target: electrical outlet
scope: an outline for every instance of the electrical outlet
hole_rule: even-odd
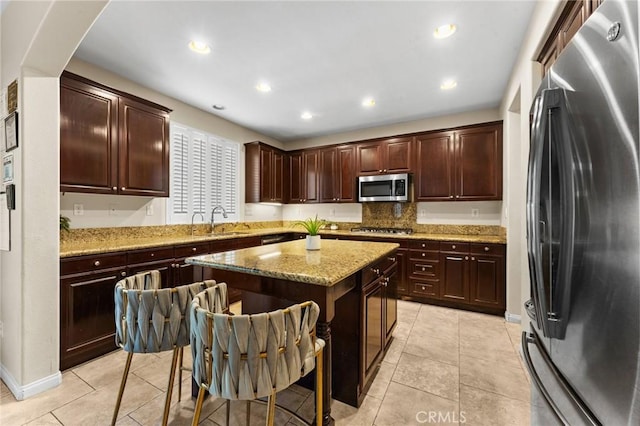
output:
[[[153,216],[154,212],[154,209],[152,204],[150,204],[146,206],[146,215],[149,216]]]
[[[74,216],[81,216],[85,213],[84,212],[83,204],[74,204],[74,208],[73,212]]]
[[[109,204],[108,208],[110,217],[111,216],[116,216],[117,214],[117,205],[115,204]]]
[[[474,217],[478,217],[479,215],[479,209],[471,209],[471,216]]]

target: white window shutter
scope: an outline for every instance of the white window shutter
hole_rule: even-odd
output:
[[[196,213],[202,213],[208,220],[212,208],[219,205],[224,207],[228,215],[227,221],[238,221],[239,171],[238,161],[240,149],[240,145],[189,127],[175,123],[171,123],[172,146],[171,151],[171,192],[167,212],[167,223],[190,223],[192,215]],[[215,219],[219,223],[225,220],[221,217]]]

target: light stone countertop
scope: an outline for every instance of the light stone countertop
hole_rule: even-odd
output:
[[[108,240],[64,241],[60,244],[60,258],[149,248],[164,246],[186,244],[194,244],[202,242],[215,241],[271,235],[283,233],[304,232],[301,227],[280,227],[278,228],[250,229],[233,232],[192,236],[184,235],[146,236],[148,237],[122,235]],[[321,235],[328,237],[350,236],[359,237],[384,238],[391,242],[395,240],[418,239],[441,241],[471,242],[505,244],[507,236],[491,235],[447,234],[423,233],[401,234],[388,234],[353,232],[347,229],[333,231],[327,230],[321,231]]]
[[[320,250],[305,250],[305,240],[300,240],[254,247],[231,251],[187,258],[186,263],[219,269],[235,271],[255,275],[286,280],[327,286],[331,286],[339,282],[380,258],[392,252],[399,247],[398,243],[333,240],[323,238]]]

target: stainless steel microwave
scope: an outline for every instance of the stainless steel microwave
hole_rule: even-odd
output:
[[[410,201],[410,175],[405,173],[403,174],[390,174],[382,175],[362,176],[358,177],[358,202],[399,202]]]

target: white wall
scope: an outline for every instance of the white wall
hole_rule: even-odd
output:
[[[525,204],[527,163],[529,148],[529,109],[542,76],[541,65],[534,61],[539,51],[560,11],[562,3],[558,0],[551,0],[537,3],[523,43],[500,106],[500,115],[504,121],[506,130],[505,151],[506,176],[509,186],[505,194],[502,217],[506,216],[507,232],[507,283],[507,311],[512,314],[521,315],[523,302],[530,297],[526,240]],[[522,323],[525,328],[527,321],[523,320]]]
[[[312,138],[304,139],[287,143],[286,147],[288,150],[309,148],[315,146],[321,146],[354,141],[370,139],[381,137],[425,131],[450,128],[461,126],[486,122],[502,120],[499,109],[485,109],[475,111],[431,118],[390,125],[376,127]]]
[[[467,201],[463,202],[424,202],[418,203],[417,210],[417,224],[447,224],[456,225],[460,224],[471,225],[502,225],[502,220],[501,216],[502,206],[502,201],[478,201],[476,202]],[[474,210],[478,210],[478,215],[474,217]]]
[[[0,315],[3,325],[3,338],[0,371],[3,380],[19,400],[59,384],[61,379],[59,371],[59,233],[58,229],[59,153],[59,74],[86,32],[107,2],[102,1],[72,2],[57,1],[23,2],[12,1],[5,8],[0,18],[2,48],[1,73],[2,89],[16,78],[18,82],[19,148],[14,151],[14,182],[16,186],[16,209],[11,212],[11,251],[0,253],[2,279],[0,285],[2,308]]]

